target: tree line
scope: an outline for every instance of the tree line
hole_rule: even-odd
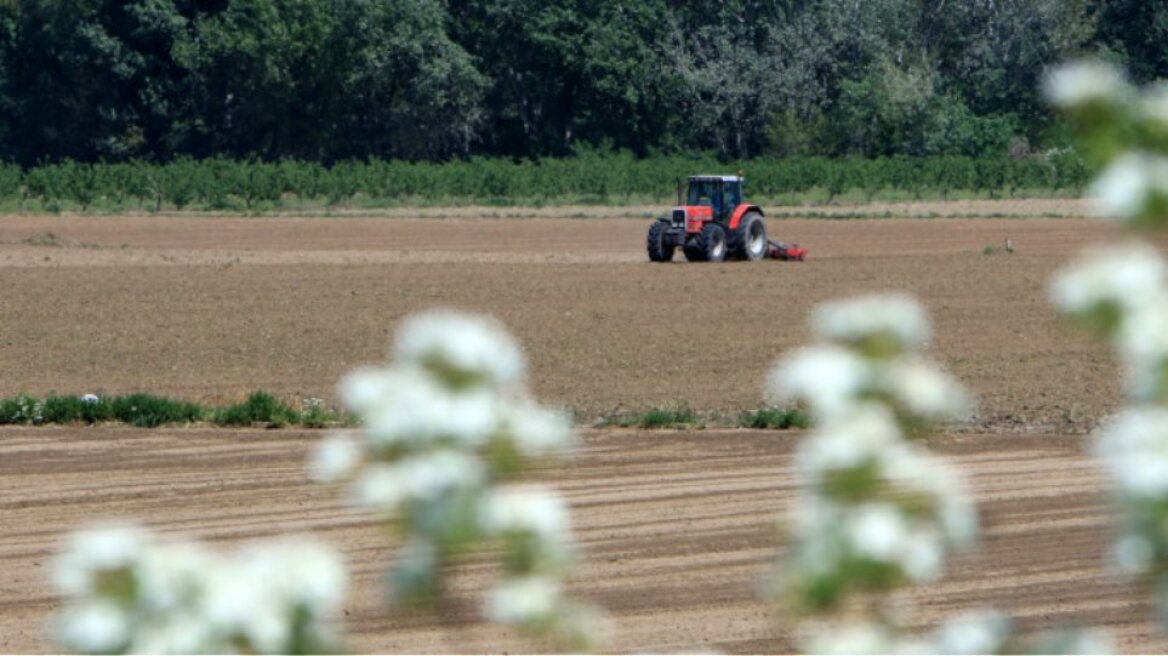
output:
[[[877,197],[948,198],[952,194],[989,196],[1078,193],[1089,178],[1081,158],[1069,151],[1031,158],[971,158],[959,156],[870,158],[760,157],[747,161],[723,162],[714,157],[662,156],[638,159],[632,153],[577,149],[572,157],[517,160],[474,157],[443,162],[388,160],[345,161],[330,166],[297,160],[241,161],[219,157],[197,160],[184,156],[162,165],[143,162],[80,163],[70,159],[23,169],[17,164],[0,165],[0,206],[24,210],[208,210],[263,211],[286,207],[357,206],[380,207],[403,203],[440,204],[488,203],[538,205],[548,203],[671,202],[675,185],[695,171],[740,170],[747,176],[749,197],[762,201],[830,200],[842,195]]]
[[[1037,86],[1045,66],[1087,52],[1120,62],[1142,82],[1168,75],[1168,3],[1135,0],[456,0],[0,0],[0,157],[25,167],[61,161],[166,163],[181,157],[271,161],[286,159],[325,163],[368,159],[438,161],[480,156],[528,159],[570,155],[582,146],[637,154],[712,153],[725,160],[773,156],[873,157],[916,156],[1003,157],[1066,144],[1064,130],[1045,109]]]

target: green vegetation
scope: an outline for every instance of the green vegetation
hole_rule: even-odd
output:
[[[766,407],[750,412],[744,413],[739,420],[740,425],[747,428],[764,429],[805,429],[810,427],[810,421],[806,414],[795,408],[782,408]]]
[[[240,163],[223,159],[197,160],[183,159],[159,166],[140,162],[112,164],[49,163],[23,172],[14,165],[0,165],[0,171],[14,182],[0,188],[0,208],[25,211],[226,210],[254,212],[292,209],[322,209],[331,206],[382,207],[411,204],[484,204],[625,203],[636,200],[655,204],[673,202],[677,181],[697,171],[742,171],[746,176],[749,197],[771,203],[810,199],[822,201],[892,197],[907,199],[1011,195],[1076,195],[1087,179],[1085,166],[1075,157],[1034,157],[1025,159],[950,157],[920,158],[832,159],[817,157],[759,158],[749,161],[722,163],[715,158],[664,157],[640,160],[629,153],[606,153],[580,150],[573,158],[515,162],[507,159],[476,159],[438,163],[370,160],[327,167],[310,162]]]
[[[257,391],[249,396],[244,402],[217,409],[212,414],[212,421],[216,424],[222,426],[249,426],[256,423],[263,423],[273,427],[281,427],[297,422],[300,414],[289,406],[279,401],[267,392]]]
[[[0,0],[0,159],[27,167],[60,162],[176,162],[183,158],[273,162],[289,159],[326,163],[381,160],[444,161],[478,156],[526,159],[570,156],[583,147],[638,155],[711,153],[723,161],[779,156],[1023,158],[1065,147],[1067,130],[1044,107],[1037,84],[1046,66],[1087,53],[1127,64],[1139,82],[1168,76],[1168,57],[1163,50],[1168,4],[1143,0],[1035,0],[1020,3],[976,0],[720,0],[619,2],[615,0],[465,0],[208,0]],[[251,191],[225,191],[248,206],[272,200],[258,167]],[[79,175],[76,185],[50,193],[90,206],[89,182]],[[182,205],[184,179],[154,180]],[[0,194],[14,186],[10,173],[0,174]]]
[[[196,404],[143,393],[101,398],[51,395],[41,399],[26,394],[0,400],[0,424],[27,424],[31,425],[105,422],[116,421],[140,427],[155,427],[168,424],[185,424],[209,421],[222,426],[248,426],[263,424],[272,427],[296,425],[308,428],[321,428],[337,425],[353,425],[354,421],[347,413],[338,413],[328,410],[319,399],[307,399],[302,410],[297,410],[261,390],[252,394],[244,402],[219,408],[209,408]]]
[[[613,427],[646,429],[707,428],[799,429],[804,429],[810,426],[809,418],[800,410],[793,408],[786,409],[766,407],[732,416],[715,413],[698,413],[686,406],[669,408],[652,408],[644,411],[626,412],[602,417],[592,425],[596,427]]]

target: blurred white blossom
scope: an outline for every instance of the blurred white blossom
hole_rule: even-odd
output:
[[[304,538],[284,538],[253,543],[228,556],[219,555],[197,543],[162,539],[136,526],[87,528],[72,535],[55,561],[55,581],[65,603],[51,624],[56,643],[72,651],[126,653],[222,653],[242,650],[257,653],[314,653],[337,648],[330,621],[339,609],[346,589],[346,574],[340,558],[330,549]],[[78,580],[91,582],[78,587]]]
[[[562,585],[576,550],[567,503],[550,488],[513,483],[532,460],[567,454],[575,442],[570,416],[541,406],[530,397],[523,383],[525,365],[520,345],[494,320],[449,310],[436,310],[404,319],[390,353],[392,359],[385,367],[357,369],[341,379],[337,389],[346,406],[358,414],[363,427],[355,438],[327,437],[308,462],[311,476],[320,481],[348,480],[348,500],[385,518],[406,542],[387,578],[393,598],[431,604],[442,592],[443,567],[454,555],[494,540],[501,552],[502,580],[487,596],[486,615],[495,621],[520,625],[575,650],[592,649],[600,644],[575,630],[597,624],[598,611],[562,600]]]
[[[934,632],[935,653],[944,654],[990,654],[1009,653],[1004,649],[1012,633],[1011,621],[1007,616],[997,611],[988,609],[958,616],[947,620]]]
[[[1051,286],[1051,297],[1056,307],[1065,312],[1075,314],[1091,313],[1110,306],[1122,312],[1138,308],[1162,295],[1167,268],[1163,259],[1153,248],[1141,243],[1127,243],[1121,245],[1093,248],[1056,274]]]
[[[1095,453],[1106,469],[1112,483],[1123,497],[1136,501],[1146,502],[1168,497],[1168,408],[1154,406],[1150,407],[1129,407],[1110,420],[1097,437],[1094,448]]]
[[[895,402],[911,415],[929,421],[945,421],[965,418],[970,409],[970,401],[962,386],[954,379],[920,357],[904,357],[889,363],[881,379],[884,387]]]
[[[902,293],[893,293],[876,294],[820,304],[812,312],[811,324],[815,333],[822,338],[846,346],[859,347],[860,355],[875,356],[886,356],[919,349],[927,340],[930,334],[929,324],[921,305],[910,296]]]
[[[491,621],[503,624],[521,624],[546,620],[554,613],[561,601],[562,585],[556,578],[544,576],[528,576],[513,578],[500,584],[488,593],[485,608],[485,615]]]
[[[472,377],[494,385],[511,385],[521,381],[524,373],[524,360],[521,347],[502,326],[488,317],[468,314],[453,310],[432,310],[405,318],[399,329],[392,353],[395,359],[404,363],[414,363],[430,369],[441,376]]]
[[[571,533],[567,504],[557,493],[543,486],[528,485],[500,487],[490,492],[480,513],[485,529],[492,533],[526,532],[551,540],[565,540]]]
[[[314,447],[309,462],[309,476],[314,481],[324,483],[334,483],[349,477],[358,469],[363,457],[363,446],[352,436],[345,433],[334,433],[327,436]]]
[[[1141,217],[1151,202],[1168,198],[1168,157],[1140,151],[1131,151],[1123,154],[1113,161],[1090,185],[1088,193],[1099,216],[1126,221],[1136,220]]]
[[[1049,102],[1059,108],[1070,109],[1093,103],[1112,103],[1121,101],[1131,93],[1131,88],[1119,69],[1109,64],[1094,60],[1086,60],[1058,66],[1049,71],[1044,80],[1043,90]]]
[[[767,392],[771,400],[779,402],[792,400],[806,403],[816,419],[821,421],[840,416],[850,410],[862,392],[870,386],[874,367],[862,358],[841,347],[831,346],[814,346],[801,348],[783,356],[772,369],[767,379]]]

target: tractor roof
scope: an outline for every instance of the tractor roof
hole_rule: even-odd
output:
[[[711,181],[734,182],[741,182],[743,178],[741,176],[725,175],[695,175],[689,177],[689,180],[694,181]]]

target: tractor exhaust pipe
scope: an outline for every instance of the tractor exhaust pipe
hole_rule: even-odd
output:
[[[682,207],[683,203],[683,192],[684,186],[680,178],[678,178],[676,183],[677,205]]]

